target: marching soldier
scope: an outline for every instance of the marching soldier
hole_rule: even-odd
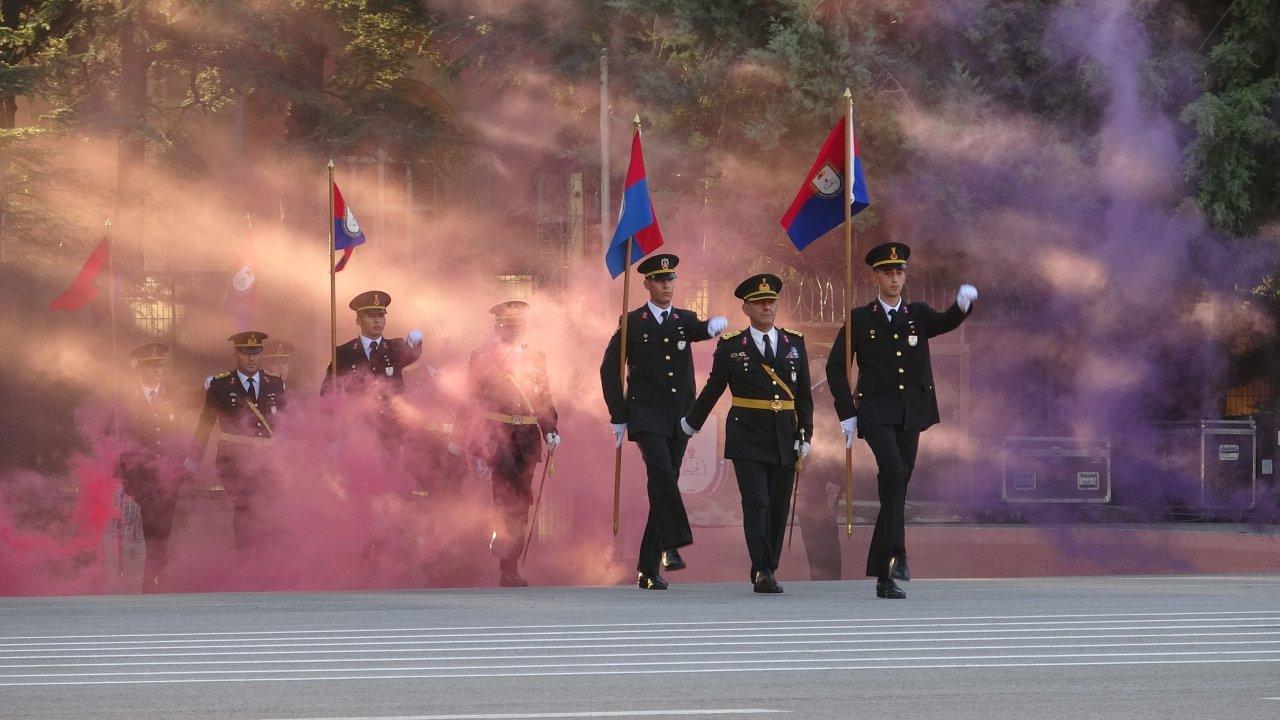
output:
[[[265,344],[261,362],[263,370],[278,376],[287,383],[291,368],[291,357],[295,349],[293,344],[284,340],[272,340]]]
[[[940,421],[929,352],[929,339],[956,329],[965,319],[978,293],[972,285],[961,285],[954,304],[942,313],[922,302],[906,302],[902,296],[910,247],[894,241],[870,249],[865,258],[879,297],[867,306],[852,309],[849,320],[838,333],[825,370],[848,449],[857,435],[865,440],[876,458],[880,507],[868,554],[866,575],[877,578],[876,593],[879,598],[902,599],[906,595],[894,580],[910,581],[905,544],[905,493],[915,464],[920,432]],[[844,355],[846,332],[852,332],[852,349],[858,370],[856,391],[851,390]]]
[[[518,560],[523,550],[533,498],[533,473],[542,456],[542,446],[544,442],[550,454],[561,442],[557,429],[557,413],[551,397],[544,354],[523,343],[528,305],[522,301],[506,301],[488,310],[495,317],[495,338],[472,353],[468,368],[468,401],[459,413],[458,426],[468,431],[467,449],[473,457],[477,476],[491,475],[493,501],[497,517],[496,528],[491,537],[490,549],[499,559],[500,584],[505,587],[524,587],[528,584],[518,571]]]
[[[782,281],[776,275],[762,274],[747,279],[736,288],[735,296],[743,300],[743,311],[751,321],[747,330],[724,333],[716,349],[710,377],[681,425],[690,437],[700,429],[727,386],[734,398],[726,424],[725,457],[732,460],[741,495],[745,538],[751,560],[750,578],[756,593],[783,593],[774,576],[780,560],[796,466],[809,455],[813,429],[813,408],[808,360],[802,333],[775,326],[776,312]]]
[[[359,336],[337,347],[337,375],[341,384],[376,388],[379,399],[385,404],[394,395],[404,390],[403,370],[421,357],[423,333],[419,330],[411,330],[405,338],[384,338],[383,333],[386,325],[387,309],[391,301],[389,293],[374,290],[359,294],[349,302],[349,306],[356,314],[356,323],[360,330]],[[331,389],[333,367],[331,363],[322,385],[322,394]]]
[[[617,446],[627,434],[640,450],[646,466],[649,511],[637,562],[638,586],[644,589],[666,589],[668,585],[659,569],[676,571],[686,566],[677,549],[692,543],[692,534],[678,484],[681,464],[689,439],[677,422],[689,412],[696,392],[691,343],[709,339],[723,331],[728,322],[723,316],[700,322],[693,311],[672,306],[678,257],[663,253],[640,262],[636,270],[643,275],[649,301],[627,315],[627,391],[624,397],[620,374],[620,327],[608,344],[599,372]]]
[[[236,369],[207,378],[204,405],[184,464],[189,472],[195,472],[203,455],[216,420],[220,429],[216,459],[218,477],[232,504],[235,541],[238,552],[250,549],[258,540],[263,531],[261,519],[256,516],[259,496],[270,489],[258,485],[262,463],[268,455],[278,423],[278,416],[286,407],[286,385],[280,377],[258,369],[266,334],[258,331],[246,331],[228,337],[235,350]]]
[[[177,470],[176,456],[166,452],[166,442],[176,431],[176,414],[164,385],[165,357],[170,348],[160,343],[150,343],[132,350],[131,355],[138,383],[123,393],[122,431],[133,443],[120,459],[120,471],[124,492],[136,502],[139,508],[146,553],[142,586],[142,592],[155,592],[163,589],[163,574],[168,561],[167,549],[176,503],[176,478],[171,470]],[[165,468],[166,454],[173,460],[173,467]]]

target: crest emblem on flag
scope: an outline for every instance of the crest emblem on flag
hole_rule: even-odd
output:
[[[345,208],[342,226],[345,233],[348,237],[355,238],[361,236],[361,229],[355,217],[350,208]]]
[[[824,164],[811,180],[811,185],[818,196],[825,198],[831,198],[837,196],[843,183],[841,175],[832,164],[829,162]]]
[[[232,276],[231,285],[233,291],[240,294],[247,293],[253,286],[256,280],[256,276],[247,263],[242,265],[238,271]]]

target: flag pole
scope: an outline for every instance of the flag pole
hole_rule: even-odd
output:
[[[627,364],[628,313],[630,274],[634,237],[630,235],[626,242],[623,273],[624,277],[620,326],[619,330],[620,352],[619,374],[624,402],[626,397]],[[622,445],[618,444],[615,450],[615,463],[612,528],[615,537],[619,530],[622,453]],[[637,134],[641,133],[641,123],[638,112],[632,120]]]
[[[108,309],[111,341],[112,393],[110,424],[110,435],[115,436],[119,431],[119,409],[120,402],[119,379],[118,331],[116,317],[116,278],[114,270],[115,255],[111,233],[111,218],[105,221],[105,241],[107,246],[108,296]],[[124,578],[124,494],[122,489],[117,492],[116,549],[117,573],[120,578]]]
[[[330,340],[329,344],[330,352],[330,381],[336,384],[337,366],[337,359],[336,340],[337,336],[336,303],[336,287],[334,217],[334,181],[335,167],[334,162],[331,158],[327,163],[328,177],[327,193],[328,197],[328,219],[327,223],[328,247],[328,261],[330,284]]]
[[[847,380],[852,384],[852,329],[850,325],[850,303],[853,292],[852,267],[852,248],[853,244],[851,203],[853,199],[853,187],[855,179],[854,154],[853,104],[851,90],[847,87],[844,93],[845,107],[845,189],[846,196],[844,202],[845,262],[845,290],[843,306],[844,334],[844,366]],[[852,538],[854,521],[853,475],[853,458],[852,447],[847,447],[845,456],[846,535]]]

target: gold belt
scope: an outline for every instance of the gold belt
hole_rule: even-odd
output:
[[[758,409],[778,411],[795,409],[795,405],[794,401],[777,399],[769,400],[733,397],[732,402],[732,406],[754,409]]]
[[[264,447],[273,445],[273,439],[268,437],[246,436],[236,435],[223,432],[220,436],[219,440],[232,443]]]
[[[481,412],[481,416],[487,419],[508,424],[517,425],[523,425],[528,424],[533,425],[537,423],[536,417],[531,416],[511,415],[489,412]]]

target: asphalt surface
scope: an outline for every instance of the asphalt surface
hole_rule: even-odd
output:
[[[787,583],[785,595],[753,596],[746,584],[673,585],[666,593],[622,587],[310,594],[240,594],[0,599],[0,718],[226,718],[262,720],[317,718],[639,718],[643,717],[948,718],[1280,718],[1280,575],[928,581],[910,582],[906,601],[876,600],[870,582]]]

